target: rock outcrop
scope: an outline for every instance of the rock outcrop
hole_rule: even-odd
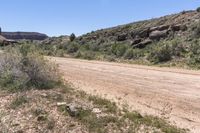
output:
[[[162,31],[157,30],[152,32],[151,32],[149,36],[150,39],[155,40],[160,40],[158,39],[163,38],[167,37],[168,33],[168,30],[164,30]]]

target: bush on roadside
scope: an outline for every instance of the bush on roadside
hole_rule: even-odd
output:
[[[67,53],[70,53],[68,54],[73,53],[74,53],[78,51],[79,47],[79,44],[72,42],[73,43],[69,43],[66,47]]]
[[[95,52],[89,51],[84,51],[86,52],[82,52],[81,56],[82,54],[81,58],[89,60],[91,60],[95,59],[95,55],[96,57]]]
[[[130,48],[129,50],[128,48],[124,55],[124,58],[127,59],[132,59],[133,57],[133,49]]]
[[[35,88],[40,89],[48,89],[53,88],[56,84],[60,82],[60,77],[55,64],[51,63],[41,55],[39,53],[35,47],[27,44],[24,44],[24,45],[10,49],[5,51],[4,55],[0,56],[0,84],[1,88],[10,90],[11,91],[15,91],[19,90]]]
[[[163,46],[159,46],[152,50],[149,54],[147,58],[150,62],[157,63],[169,61],[172,57],[171,48],[169,45],[165,44]]]
[[[188,65],[192,67],[196,67],[199,68],[200,60],[200,41],[199,40],[195,40],[191,45],[190,47],[190,51],[189,56]]]
[[[179,57],[183,56],[184,53],[186,53],[186,51],[182,43],[179,39],[174,39],[170,41],[171,53],[173,56]]]
[[[118,57],[122,57],[125,53],[127,48],[124,44],[113,44],[111,48],[112,53]]]

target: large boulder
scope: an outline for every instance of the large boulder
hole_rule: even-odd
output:
[[[147,38],[149,36],[150,30],[149,28],[143,28],[145,29],[137,30],[133,30],[131,33],[132,38],[138,37],[143,38]]]
[[[154,31],[159,30],[159,31],[168,30],[170,26],[168,25],[163,25],[159,26],[150,28],[150,32]]]
[[[139,36],[143,38],[145,38],[149,36],[149,31],[150,33],[149,28],[146,28],[144,29],[139,32]]]
[[[153,41],[149,39],[147,39],[133,46],[135,48],[143,48],[147,46],[147,45],[152,43]]]
[[[176,31],[181,31],[179,30],[183,31],[187,30],[187,26],[185,25],[177,24],[179,25],[173,25],[171,26],[171,30],[175,32]]]
[[[158,39],[163,38],[167,37],[168,33],[168,30],[161,31],[157,30],[152,32],[151,32],[149,36],[150,39],[155,40],[160,40]]]

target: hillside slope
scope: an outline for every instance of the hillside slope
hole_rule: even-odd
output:
[[[53,53],[53,55],[64,56],[68,54],[72,55],[73,57],[89,59],[107,60],[112,61],[126,60],[137,63],[148,64],[159,64],[171,66],[177,66],[194,68],[198,68],[200,61],[199,55],[200,55],[199,39],[200,37],[200,13],[197,11],[183,11],[183,12],[149,20],[142,21],[119,26],[111,28],[94,31],[90,33],[78,37],[74,40],[69,41],[64,44],[58,43],[55,46],[55,43],[47,43],[50,45],[45,45],[43,48],[49,53]],[[52,45],[54,51],[52,52]]]
[[[88,43],[89,42],[96,41],[100,39],[105,42],[118,42],[127,41],[127,43],[136,47],[142,47],[145,45],[142,45],[146,39],[150,39],[149,43],[150,45],[150,42],[158,41],[161,39],[169,39],[177,37],[189,37],[190,34],[191,36],[191,26],[200,20],[200,13],[199,13],[195,11],[185,11],[178,14],[175,14],[166,16],[159,18],[143,21],[133,23],[125,25],[115,27],[96,31],[97,32],[92,32],[82,36],[77,39],[81,42],[84,43],[84,41]]]

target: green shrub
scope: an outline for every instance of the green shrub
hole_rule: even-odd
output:
[[[112,53],[118,57],[122,57],[125,53],[127,48],[124,44],[113,44],[111,48]]]
[[[167,61],[171,60],[172,57],[171,50],[170,46],[166,44],[162,45],[164,46],[159,46],[152,50],[149,54],[147,58],[148,60],[154,63],[166,62]]]
[[[118,122],[118,118],[113,116],[103,116],[97,117],[97,115],[90,110],[79,109],[79,115],[76,116],[76,120],[77,119],[82,123],[87,126],[87,127],[89,131],[89,132],[100,133],[108,133],[107,127],[109,124],[113,124],[117,122]]]
[[[60,77],[55,64],[51,63],[37,52],[37,49],[33,46],[27,45],[29,44],[24,44],[24,45],[17,47],[13,48],[9,48],[9,50],[7,50],[3,56],[0,56],[0,84],[1,88],[10,90],[11,91],[15,91],[25,89],[35,88],[40,89],[48,89],[53,88],[56,84],[60,82]]]
[[[180,40],[174,39],[175,40],[171,40],[169,43],[171,44],[170,48],[171,46],[171,53],[173,56],[177,56],[178,57],[182,56],[182,54],[186,52],[186,51],[183,45],[182,46],[182,42]]]
[[[90,51],[86,51],[81,54],[83,56],[81,58],[89,60],[91,60],[95,59],[95,55],[96,57],[95,52]]]
[[[133,51],[133,57],[131,58],[136,59],[140,59],[138,58],[143,57],[145,52],[147,52],[145,50],[135,49]]]
[[[75,53],[74,57],[77,58],[81,58],[82,57],[82,53],[79,51]]]
[[[73,53],[77,52],[79,48],[79,44],[72,42],[73,43],[69,43],[66,48],[67,49],[67,53]]]
[[[200,64],[200,41],[198,40],[195,41],[191,44],[189,56],[188,65],[194,67],[200,68],[199,66]]]
[[[115,62],[116,60],[116,58],[112,56],[110,56],[104,55],[103,59],[105,59],[107,61],[111,62]]]
[[[200,22],[196,22],[198,23],[193,24],[191,28],[191,32],[193,33],[193,37],[198,38],[200,37]]]
[[[101,98],[97,96],[89,96],[88,100],[89,98],[89,101],[91,101],[96,105],[100,105],[98,106],[103,107],[107,109],[107,112],[112,113],[116,113],[117,111],[117,107],[116,103],[110,101],[106,99]]]
[[[133,49],[130,48],[129,50],[128,48],[124,55],[124,58],[127,59],[132,59],[133,57]]]
[[[99,45],[97,43],[93,43],[89,45],[89,49],[92,51],[99,51]]]
[[[195,10],[198,12],[200,12],[200,7],[199,7]]]
[[[11,108],[14,109],[15,109],[21,106],[26,103],[28,103],[28,98],[25,96],[18,96],[18,97],[14,99],[10,105]]]
[[[159,118],[151,116],[143,116],[140,114],[136,112],[128,112],[124,114],[124,118],[128,118],[130,120],[134,122],[134,124],[145,125],[152,127],[154,127],[161,130],[162,132],[167,133],[185,133],[186,131],[187,130],[177,128],[176,126],[172,126],[170,125],[165,121]]]
[[[73,32],[70,36],[70,40],[71,42],[75,40],[76,37],[74,33]]]
[[[83,51],[89,51],[90,49],[90,48],[89,44],[83,44],[82,46],[81,44],[80,50]]]

